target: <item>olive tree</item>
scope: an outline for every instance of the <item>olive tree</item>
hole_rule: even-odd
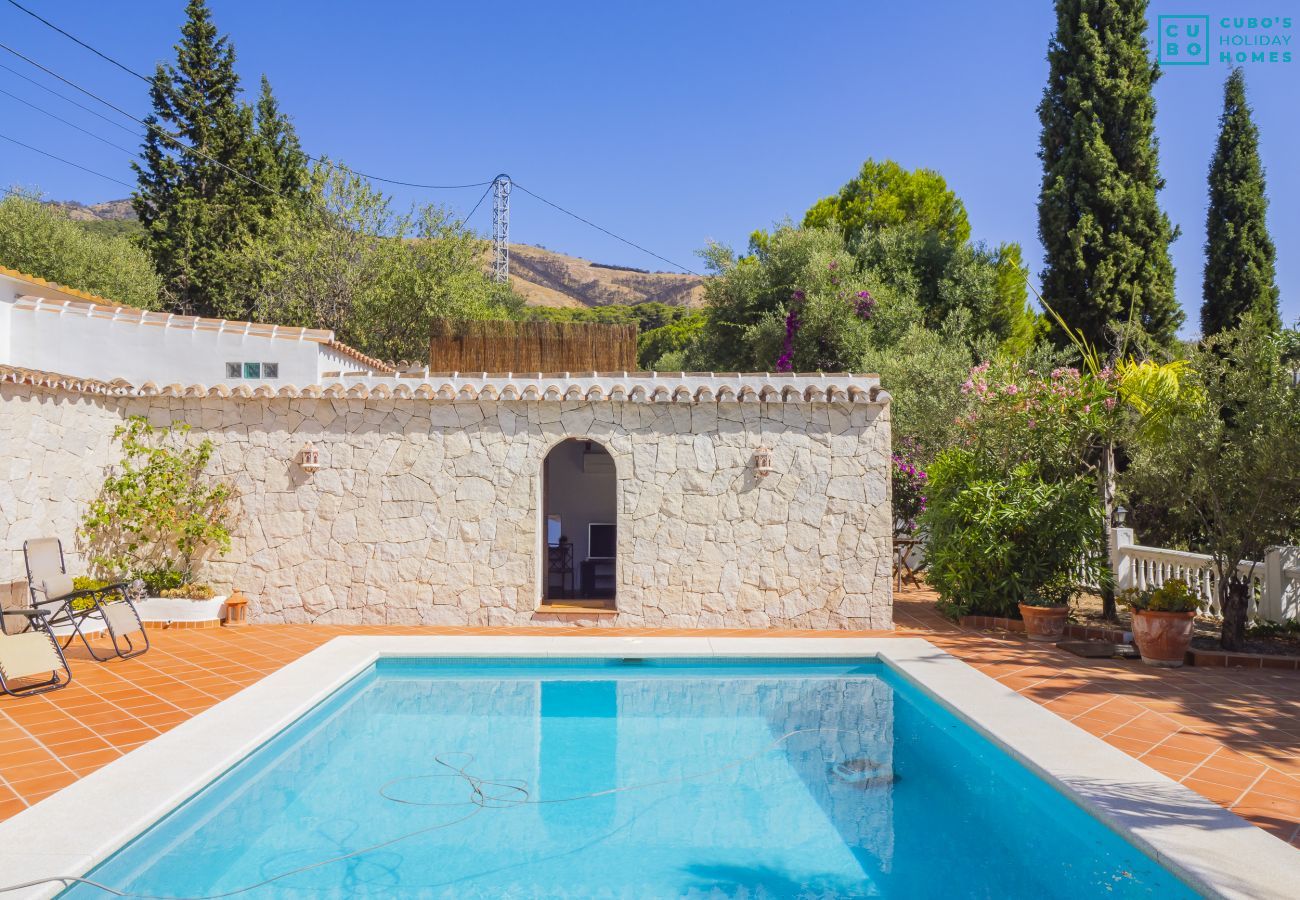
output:
[[[1223,617],[1222,646],[1235,651],[1244,647],[1253,572],[1239,572],[1240,560],[1260,561],[1268,547],[1294,540],[1300,533],[1300,391],[1284,358],[1284,337],[1248,318],[1241,327],[1209,338],[1193,357],[1190,376],[1197,390],[1187,394],[1192,399],[1155,439],[1137,442],[1129,479],[1143,494],[1193,523],[1197,534],[1192,546],[1210,555]]]

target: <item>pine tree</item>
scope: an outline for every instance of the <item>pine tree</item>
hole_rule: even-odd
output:
[[[278,109],[265,78],[256,111],[240,102],[240,82],[234,68],[235,51],[228,37],[219,34],[204,0],[189,0],[175,64],[157,67],[151,90],[152,106],[142,154],[144,164],[134,164],[138,185],[132,203],[144,227],[145,243],[163,280],[169,308],[187,314],[243,318],[250,305],[246,298],[230,296],[233,252],[273,214],[283,189],[300,189],[305,180],[304,161],[290,122]]]
[[[1275,248],[1266,225],[1267,201],[1263,168],[1259,156],[1259,135],[1247,104],[1243,71],[1236,67],[1225,82],[1224,103],[1217,146],[1209,169],[1209,202],[1201,325],[1205,337],[1235,327],[1245,313],[1252,313],[1263,328],[1280,330],[1279,290],[1275,283]]]
[[[268,201],[304,196],[307,183],[306,157],[302,150],[296,131],[289,117],[282,112],[274,96],[268,79],[263,75],[261,79],[260,92],[254,110],[256,135],[251,144],[252,151],[248,170],[258,182],[275,190],[278,195],[262,195]],[[266,207],[268,214],[274,211],[272,202],[267,202]]]
[[[1041,276],[1043,296],[1056,312],[1103,352],[1114,348],[1116,334],[1130,319],[1157,343],[1168,344],[1184,318],[1174,297],[1174,271],[1168,248],[1177,233],[1157,203],[1157,193],[1165,184],[1159,174],[1152,87],[1160,72],[1149,60],[1146,37],[1146,0],[1057,0],[1057,31],[1048,48],[1049,80],[1038,110],[1042,127],[1040,153],[1044,170],[1039,203],[1039,233],[1045,249],[1045,267]]]

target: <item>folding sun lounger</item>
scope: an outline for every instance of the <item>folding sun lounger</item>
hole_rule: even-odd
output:
[[[75,590],[73,579],[67,574],[61,544],[57,538],[41,538],[24,542],[24,554],[33,608],[48,613],[48,626],[52,635],[58,626],[71,626],[71,632],[62,646],[66,648],[75,636],[79,636],[91,656],[99,662],[115,657],[125,659],[140,655],[149,649],[149,640],[139,615],[130,599],[127,581],[89,590]],[[88,632],[107,631],[111,644],[111,652],[101,656],[87,638]]]
[[[5,610],[0,620],[0,647],[0,691],[15,697],[27,696],[61,689],[71,682],[71,672],[55,638],[48,628],[48,613],[40,610]],[[15,620],[26,620],[17,633],[8,633],[6,624]],[[39,680],[30,680],[44,675],[49,677]]]

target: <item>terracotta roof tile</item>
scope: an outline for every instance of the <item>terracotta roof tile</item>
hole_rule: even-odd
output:
[[[324,344],[341,354],[357,361],[376,371],[388,374],[397,374],[397,368],[388,364],[376,358],[369,356],[350,346],[336,340],[331,339]]]
[[[794,376],[794,385],[766,376],[727,374],[701,376],[627,372],[624,376],[563,376],[473,374],[429,377],[414,383],[409,378],[367,377],[303,385],[169,384],[161,387],[151,381],[136,387],[120,379],[108,382],[0,364],[0,381],[78,392],[130,396],[195,397],[212,396],[254,399],[327,397],[345,399],[411,399],[435,401],[563,401],[661,403],[757,402],[887,404],[891,396],[880,388],[877,376],[847,374]]]

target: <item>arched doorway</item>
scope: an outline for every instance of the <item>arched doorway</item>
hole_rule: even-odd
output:
[[[557,443],[544,458],[542,472],[542,600],[547,606],[614,609],[617,581],[617,474],[614,460],[605,447],[593,440],[569,438]]]

